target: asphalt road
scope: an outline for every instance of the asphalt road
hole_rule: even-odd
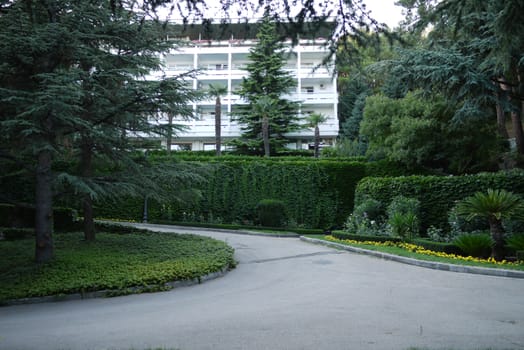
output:
[[[4,307],[0,308],[0,349],[61,349],[132,349],[139,350],[153,348],[189,350],[194,349],[405,349],[412,347],[435,349],[524,349],[524,280],[431,270],[309,244],[294,238],[274,238],[190,230],[226,241],[235,248],[239,266],[225,276],[202,284],[161,293],[135,295],[105,299],[94,299]]]

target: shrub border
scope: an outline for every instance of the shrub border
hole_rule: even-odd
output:
[[[155,291],[166,291],[177,288],[195,285],[224,276],[230,269],[230,267],[224,267],[223,269],[202,276],[187,280],[183,280],[168,282],[161,285],[136,286],[123,289],[110,289],[88,292],[46,296],[16,299],[8,300],[1,303],[0,306],[6,306],[52,302],[89,299],[111,297]]]
[[[421,260],[375,251],[350,246],[334,242],[330,242],[319,239],[301,236],[300,239],[305,242],[322,245],[360,254],[368,255],[386,260],[388,260],[415,266],[445,271],[475,274],[486,275],[500,277],[517,278],[524,279],[524,271],[511,270],[494,268],[486,268],[473,266],[449,264],[445,263]]]

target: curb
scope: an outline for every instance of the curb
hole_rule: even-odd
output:
[[[524,279],[524,271],[490,268],[462,265],[458,265],[429,261],[421,260],[375,251],[354,247],[338,243],[301,236],[300,240],[307,242],[340,249],[360,254],[368,255],[383,259],[416,266],[438,270],[463,273],[486,275],[499,277],[516,278]]]
[[[254,231],[244,230],[235,230],[215,228],[184,226],[161,224],[137,223],[132,223],[126,224],[119,222],[115,222],[105,221],[109,223],[120,224],[127,226],[131,226],[139,228],[143,228],[147,229],[147,227],[172,228],[175,230],[200,231],[206,231],[219,232],[231,234],[245,235],[256,236],[268,237],[283,238],[299,238],[301,235],[291,232],[287,233],[277,234],[267,233]]]
[[[130,287],[123,290],[131,293],[119,294],[113,294],[123,291],[121,290],[104,290],[89,292],[58,295],[38,297],[26,298],[9,300],[1,303],[0,307],[5,306],[21,305],[54,302],[100,298],[121,296],[137,294],[142,291],[147,292],[148,288],[160,286],[150,286]],[[168,290],[196,285],[208,281],[224,276],[230,269],[226,267],[221,270],[202,276],[187,280],[174,281],[165,283],[159,287],[169,288]]]

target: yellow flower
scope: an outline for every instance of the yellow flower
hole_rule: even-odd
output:
[[[370,245],[377,246],[396,247],[404,249],[408,251],[413,252],[424,255],[440,257],[445,258],[458,260],[475,262],[482,263],[489,263],[499,265],[520,265],[520,263],[516,263],[505,261],[507,260],[497,261],[491,257],[487,259],[482,259],[469,256],[465,257],[454,254],[450,254],[442,252],[438,252],[432,251],[420,246],[410,243],[403,243],[405,242],[396,243],[391,241],[381,242],[369,241],[343,240],[338,239],[330,235],[325,237],[326,240],[336,242],[343,243],[351,245]]]

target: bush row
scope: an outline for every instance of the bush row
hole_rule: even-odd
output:
[[[433,226],[446,229],[448,212],[458,201],[479,191],[485,192],[488,188],[503,189],[519,194],[524,195],[524,172],[520,170],[506,172],[492,173],[483,173],[474,175],[458,176],[411,176],[376,178],[366,178],[361,180],[356,188],[355,201],[356,206],[368,198],[372,198],[386,204],[390,202],[396,196],[401,195],[418,199],[420,203],[420,222],[422,230],[426,230],[429,226]]]
[[[256,210],[258,203],[263,200],[272,199],[280,200],[285,204],[288,227],[324,228],[341,225],[352,209],[356,184],[364,177],[386,172],[396,175],[403,172],[398,166],[390,163],[384,163],[382,168],[373,163],[346,161],[322,160],[289,158],[285,159],[265,159],[257,157],[224,157],[216,158],[205,157],[214,165],[208,177],[207,183],[200,188],[202,195],[199,201],[180,203],[148,203],[148,219],[153,220],[168,220],[219,223],[258,224]],[[125,198],[117,203],[99,203],[96,213],[98,217],[142,220],[144,199]]]
[[[398,243],[403,242],[402,238],[398,237],[389,236],[369,235],[362,235],[350,233],[343,231],[334,231],[330,234],[335,238],[343,240],[352,240],[362,242],[368,241],[373,242],[388,242],[386,241]]]
[[[9,204],[0,204],[0,227],[19,228],[33,228],[35,219],[35,208],[30,206],[17,206]],[[66,231],[77,227],[76,222],[76,212],[69,208],[53,208],[54,229],[60,231]]]
[[[346,240],[352,240],[360,242],[366,242],[364,241],[375,242],[388,242],[386,241],[397,243],[403,242],[403,239],[399,237],[388,236],[366,235],[361,235],[348,233],[344,231],[333,231],[331,235],[337,239]],[[436,242],[426,239],[416,238],[411,242],[424,248],[432,251],[448,253],[449,254],[463,254],[460,248],[455,245],[451,243]]]

